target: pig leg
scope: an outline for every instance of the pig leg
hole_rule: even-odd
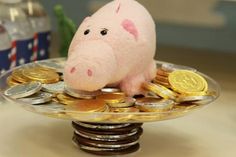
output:
[[[129,96],[131,96],[139,94],[143,94],[143,91],[142,84],[147,81],[151,81],[156,75],[156,65],[154,61],[153,61],[144,72],[135,76],[129,77],[128,77],[121,82],[120,85],[121,90],[127,94]]]

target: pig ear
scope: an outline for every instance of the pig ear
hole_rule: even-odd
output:
[[[121,6],[121,3],[119,3],[116,9],[116,13],[118,14],[120,10]]]
[[[137,29],[133,21],[129,20],[130,19],[126,19],[122,21],[122,26],[124,30],[128,32],[132,35],[133,35],[136,41],[138,40],[138,36],[139,34]]]

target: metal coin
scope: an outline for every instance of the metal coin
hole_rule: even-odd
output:
[[[25,68],[19,68],[13,71],[11,77],[12,75],[12,79],[16,81],[21,83],[25,83],[30,81],[28,78],[23,75],[23,69]]]
[[[65,86],[64,82],[61,81],[53,84],[43,84],[42,86],[42,90],[46,92],[53,93],[63,93],[64,92],[64,88]]]
[[[72,97],[64,93],[60,94],[57,95],[57,99],[58,99],[60,103],[67,105],[73,104],[75,101],[79,100],[79,99]]]
[[[201,95],[199,96],[181,96],[176,99],[177,102],[190,102],[201,103],[205,104],[204,103],[210,102],[215,99],[214,98],[214,97],[210,95]]]
[[[63,73],[64,69],[64,68],[65,67],[60,64],[54,62],[48,61],[43,61],[35,63],[43,67],[55,70],[56,72]]]
[[[161,76],[168,77],[169,73],[169,72],[162,70],[164,69],[159,68],[158,70],[157,68],[157,75]]]
[[[153,98],[140,98],[142,99],[138,99],[135,104],[137,108],[138,108],[142,111],[147,112],[158,112],[170,110],[174,105],[174,101],[173,100],[169,100]]]
[[[40,91],[42,87],[42,84],[39,82],[29,82],[31,83],[27,83],[19,85],[18,85],[11,87],[4,92],[5,95],[16,99],[18,98],[22,98],[30,96]]]
[[[59,81],[60,79],[59,75],[55,72],[50,70],[42,70],[41,68],[35,67],[30,67],[32,68],[27,68],[23,69],[23,75],[29,79],[33,81],[38,81],[42,83],[49,84],[55,83]]]
[[[131,97],[127,97],[127,99],[126,97],[124,102],[116,103],[108,103],[108,106],[115,108],[120,108],[129,107],[133,106],[136,100],[137,99],[135,99]]]
[[[198,95],[199,92],[206,92],[208,89],[208,84],[206,80],[200,75],[194,72],[186,70],[177,70],[171,73],[170,74],[168,78],[172,89],[177,92],[182,94],[191,95]]]
[[[95,129],[101,129],[105,130],[109,129],[107,130],[112,129],[117,129],[129,126],[132,124],[128,123],[122,124],[108,125],[94,124],[83,123],[81,122],[76,121],[75,123],[86,128]]]
[[[13,76],[9,76],[7,79],[7,83],[9,86],[13,86],[21,84],[21,83],[16,81],[11,77]]]
[[[176,93],[175,93],[169,89],[163,86],[158,84],[154,84],[149,82],[145,82],[147,83],[144,83],[143,87],[148,90],[160,96],[165,99],[173,99],[173,101],[176,97],[177,96]]]
[[[165,63],[161,65],[163,66],[161,67],[164,71],[171,72],[178,70],[188,70],[194,72],[198,71],[197,70],[193,68],[187,66],[179,65],[169,63]]]
[[[52,94],[43,92],[38,92],[40,93],[37,93],[29,97],[25,98],[18,99],[21,101],[25,103],[27,103],[33,105],[43,104],[48,102],[52,100]]]
[[[83,91],[72,89],[69,88],[65,86],[64,92],[71,96],[76,98],[87,99],[92,99],[96,97],[97,95],[101,94],[101,91],[97,91],[91,92]]]
[[[126,102],[125,101],[126,98],[124,93],[105,93],[103,94],[102,94],[96,97],[97,99],[101,99],[103,100],[108,104],[114,104]]]

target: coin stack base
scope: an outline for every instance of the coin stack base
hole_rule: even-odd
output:
[[[74,133],[72,141],[77,146],[82,150],[88,153],[105,156],[118,155],[122,155],[126,154],[133,153],[139,150],[140,145],[139,144],[139,139],[143,132],[142,125],[142,123],[138,123],[130,124],[132,123],[116,124],[108,124],[88,123],[72,121],[72,125],[74,129]]]

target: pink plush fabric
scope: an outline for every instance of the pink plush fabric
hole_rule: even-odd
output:
[[[119,85],[122,90],[128,95],[133,95],[142,93],[141,85],[145,81],[149,81],[155,77],[156,66],[153,58],[155,54],[156,46],[156,40],[155,23],[147,10],[135,0],[116,0],[107,4],[90,17],[87,17],[80,26],[74,37],[70,46],[68,59],[65,68],[65,82],[70,88],[87,91],[94,91],[110,85]]]

